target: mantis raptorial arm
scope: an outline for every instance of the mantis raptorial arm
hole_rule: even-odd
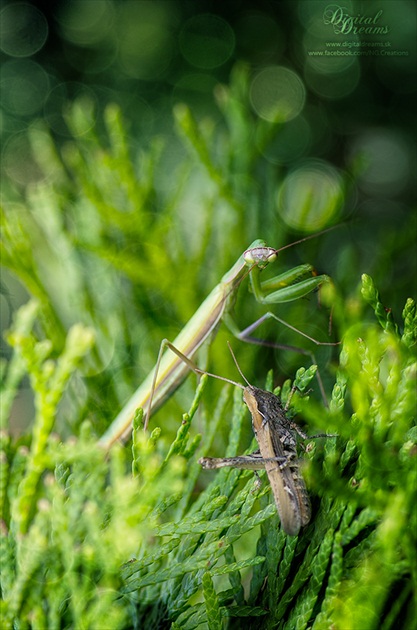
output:
[[[243,278],[249,273],[254,296],[257,301],[266,304],[286,302],[301,298],[331,280],[325,275],[316,276],[313,268],[309,265],[302,265],[263,283],[260,281],[259,274],[267,265],[275,261],[280,250],[269,247],[261,240],[255,240],[240,257],[203,302],[172,343],[185,357],[192,358],[200,347],[216,330],[221,321],[224,321],[234,335],[243,339],[258,325],[259,321],[241,333],[232,316],[232,311],[239,285]],[[146,417],[145,430],[151,414],[161,407],[183,381],[191,368],[177,356],[165,351],[162,347],[155,367],[119,413],[99,442],[104,448],[108,448],[119,439],[126,440],[130,435],[132,428],[132,419],[137,408],[143,408]],[[296,241],[292,246],[319,235],[315,234]]]

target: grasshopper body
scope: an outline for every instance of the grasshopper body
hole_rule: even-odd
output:
[[[243,396],[251,414],[253,427],[261,455],[265,462],[265,467],[274,497],[283,530],[290,535],[297,535],[301,527],[307,525],[311,516],[311,507],[304,481],[299,472],[299,467],[297,462],[296,441],[292,427],[279,398],[274,394],[252,386],[245,387]],[[284,459],[284,463],[274,462],[273,458]]]
[[[244,388],[243,398],[252,416],[252,425],[259,447],[259,452],[247,456],[227,458],[203,458],[198,461],[203,467],[208,469],[229,466],[242,468],[265,469],[270,483],[283,531],[290,535],[297,535],[301,527],[307,525],[311,517],[311,509],[306,487],[299,471],[299,466],[297,461],[296,440],[294,433],[294,424],[287,418],[286,411],[278,397],[272,393],[249,385]]]

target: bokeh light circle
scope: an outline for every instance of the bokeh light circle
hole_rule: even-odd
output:
[[[191,18],[184,24],[179,37],[179,46],[181,53],[188,63],[197,68],[206,70],[210,70],[219,67],[228,61],[234,52],[235,44],[235,38],[234,31],[226,21],[217,15],[209,14],[202,14]]]
[[[344,197],[342,179],[337,170],[327,163],[321,160],[310,160],[288,174],[278,192],[277,201],[277,210],[282,220],[290,227],[301,231],[312,232],[321,229],[337,217],[342,207]]]
[[[48,75],[40,65],[31,60],[25,59],[14,59],[3,64],[0,83],[2,95],[2,107],[11,114],[17,116],[28,116],[33,115],[42,109],[46,98],[50,89],[50,83]]]
[[[111,30],[114,26],[114,12],[112,3],[107,0],[100,0],[100,2],[85,2],[85,0],[72,0],[71,2],[63,4],[60,8],[57,17],[61,30],[64,39],[76,45],[85,46],[91,46],[112,36]]]
[[[1,161],[3,169],[12,182],[19,186],[25,187],[33,183],[38,182],[44,179],[44,175],[33,157],[33,152],[27,132],[12,135],[5,143],[2,149]]]
[[[250,88],[250,99],[252,107],[258,116],[269,122],[279,123],[288,121],[293,119],[300,114],[304,106],[306,94],[304,84],[295,72],[287,68],[279,66],[270,66],[261,70],[253,79]]]
[[[310,65],[306,65],[304,76],[307,84],[311,90],[321,97],[331,100],[343,99],[353,93],[359,84],[360,76],[360,67],[359,62],[355,59],[354,63],[344,70],[333,73],[318,72]]]
[[[42,12],[32,5],[24,2],[20,2],[7,5],[0,13],[0,50],[9,55],[15,57],[28,57],[38,52],[44,45],[48,36],[48,25],[45,17]]]

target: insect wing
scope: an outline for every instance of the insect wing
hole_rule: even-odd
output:
[[[290,423],[282,406],[280,399],[272,393],[261,390],[263,396],[260,406],[263,412],[262,402],[265,397],[267,401],[266,407],[269,411],[270,418],[267,419],[271,425],[271,439],[275,452],[283,448],[285,456],[292,458],[285,470],[289,472],[289,487],[296,496],[297,507],[300,517],[301,526],[307,525],[311,518],[311,506],[306,486],[300,470],[298,462],[296,447],[296,443]]]

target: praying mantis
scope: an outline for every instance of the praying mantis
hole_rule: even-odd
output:
[[[145,415],[144,430],[148,426],[150,415],[158,410],[180,385],[190,370],[189,366],[178,356],[164,349],[168,345],[176,347],[182,355],[191,360],[203,343],[215,334],[219,324],[223,321],[234,335],[239,339],[257,343],[250,335],[264,320],[271,317],[319,345],[336,345],[331,342],[319,342],[291,326],[269,311],[245,330],[240,331],[233,317],[232,312],[238,289],[243,277],[249,275],[252,292],[259,303],[267,305],[288,302],[304,297],[324,284],[331,282],[328,275],[316,275],[313,267],[309,264],[300,265],[263,282],[260,279],[261,271],[275,260],[281,251],[327,232],[334,228],[329,228],[316,234],[307,236],[277,250],[269,246],[261,239],[255,240],[224,275],[171,344],[165,339],[161,345],[156,365],[145,380],[134,393],[99,441],[100,446],[107,450],[118,440],[127,441],[132,429],[132,422],[136,409],[142,408]],[[284,346],[299,351],[297,347]]]

